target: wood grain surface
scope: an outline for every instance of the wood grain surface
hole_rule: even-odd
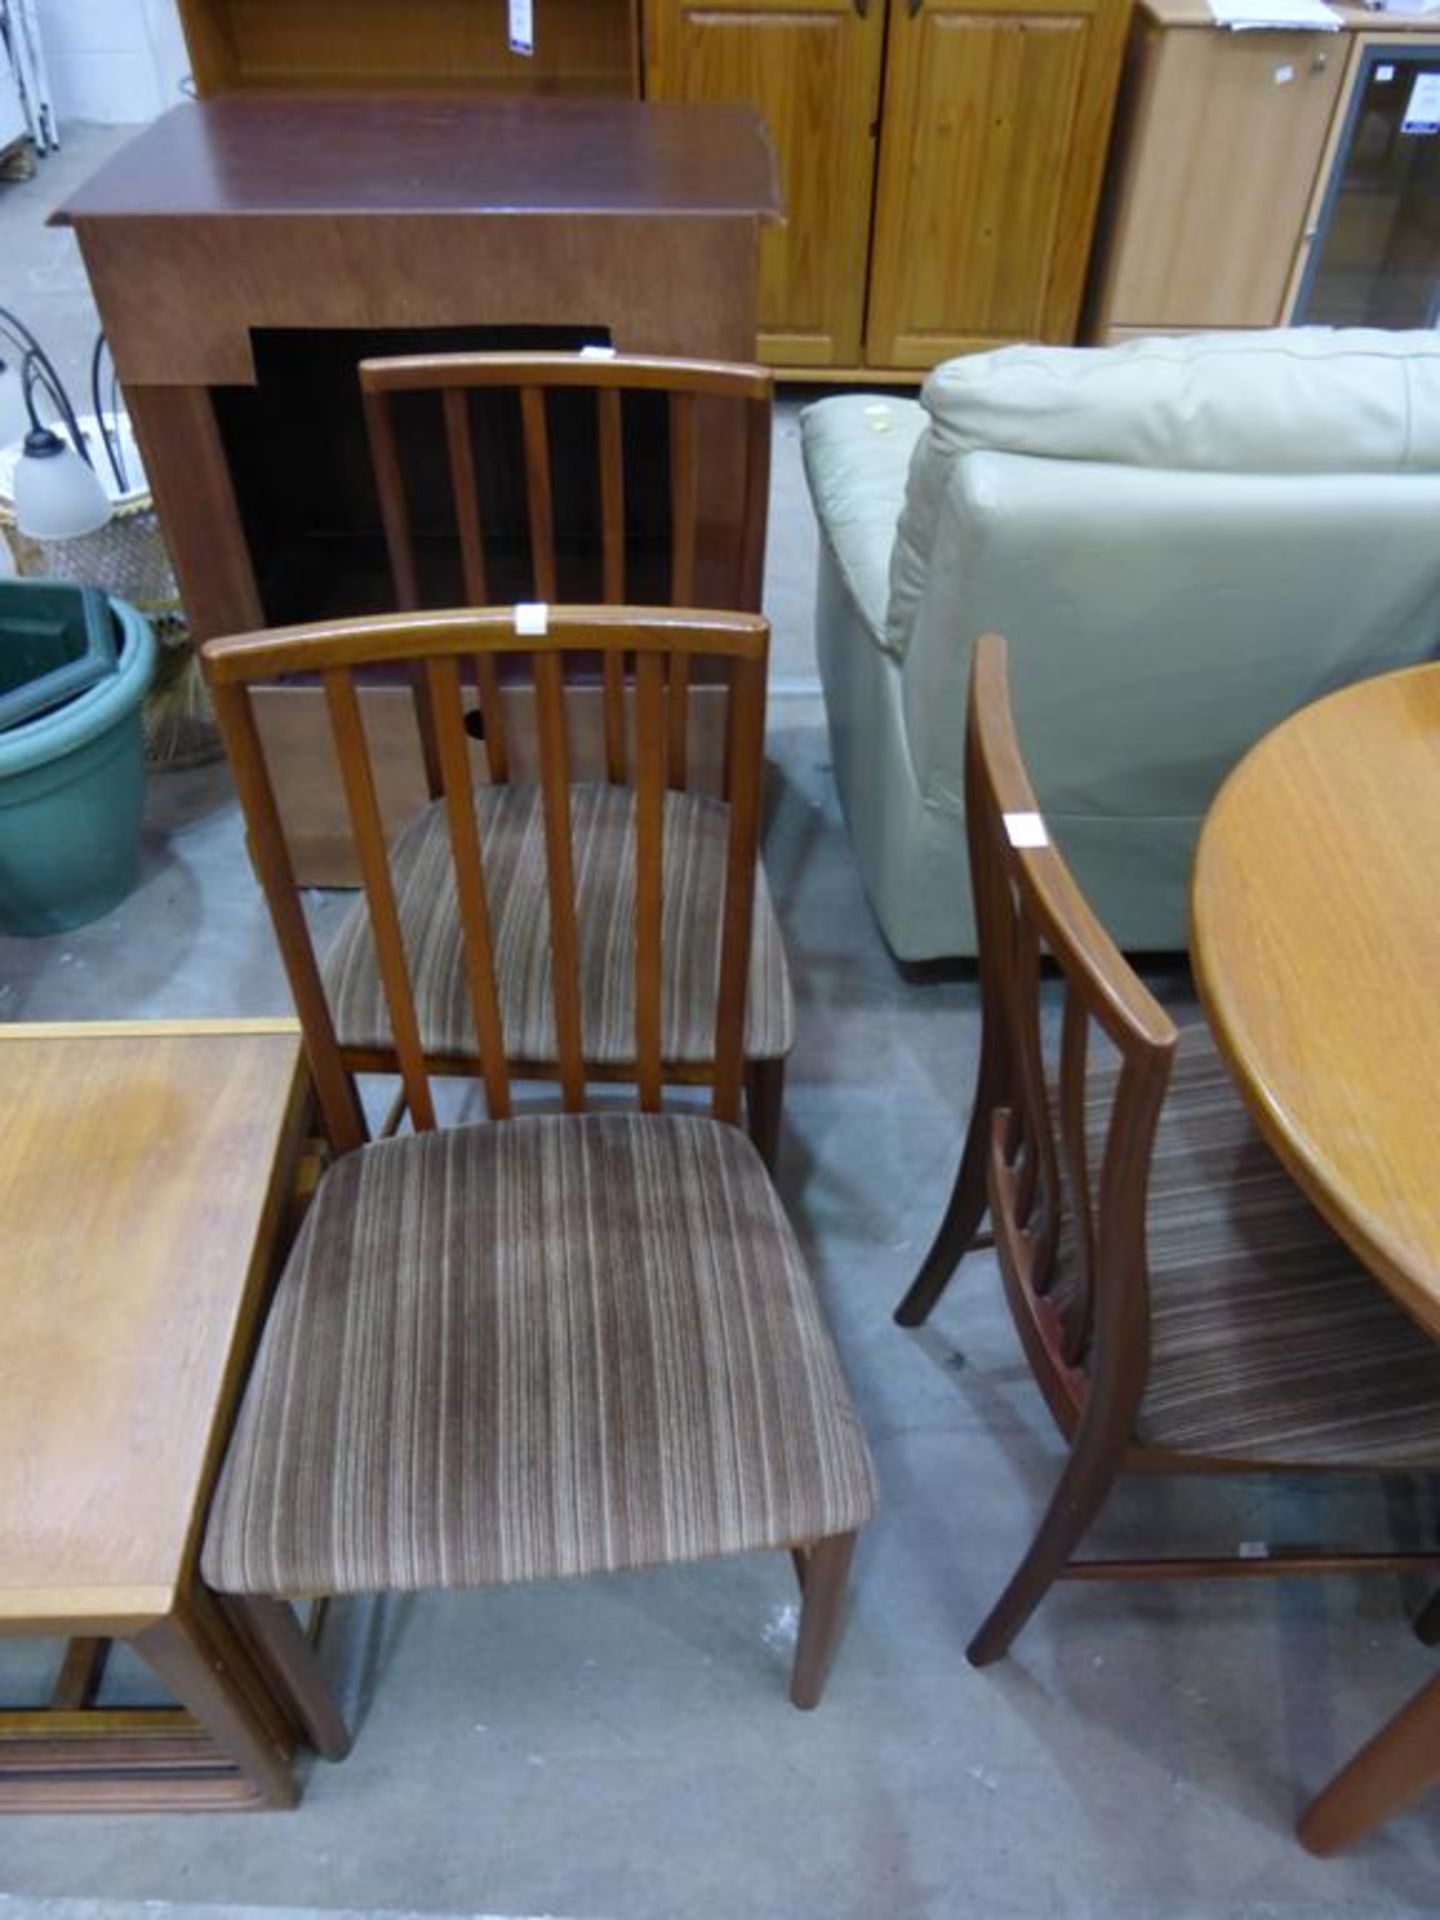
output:
[[[167,1615],[188,1572],[193,1536],[261,1294],[302,1107],[297,1023],[0,1026],[0,1208],[6,1251],[0,1266],[0,1456],[7,1464],[0,1486],[0,1630],[54,1632],[83,1621],[97,1631],[128,1632]]]
[[[1199,989],[1217,1039],[1266,1138],[1323,1214],[1414,1318],[1440,1335],[1440,1131],[1435,1120],[1440,1051],[1440,666],[1428,666],[1352,685],[1293,716],[1255,747],[1225,783],[1206,822],[1199,845],[1192,897],[1192,955]]]

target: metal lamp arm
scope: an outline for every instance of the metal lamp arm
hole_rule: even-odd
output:
[[[93,468],[94,464],[67,392],[53,363],[37,339],[19,318],[0,306],[0,332],[21,357],[21,375],[24,398],[33,424],[38,428],[40,424],[34,408],[32,389],[37,382],[41,384],[63,419],[76,452]]]

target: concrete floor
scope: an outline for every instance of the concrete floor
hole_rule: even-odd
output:
[[[943,1205],[967,1102],[976,1041],[975,988],[960,969],[901,972],[870,921],[838,811],[819,701],[797,689],[772,704],[766,858],[789,944],[800,1010],[780,1182],[825,1299],[878,1460],[884,1504],[860,1551],[850,1630],[821,1710],[802,1716],[783,1697],[795,1609],[788,1566],[776,1557],[567,1586],[424,1598],[337,1613],[330,1652],[360,1720],[356,1750],[342,1766],[313,1765],[298,1813],[244,1818],[0,1819],[0,1920],[391,1913],[867,1920],[869,1916],[1318,1916],[1432,1914],[1440,1905],[1440,1842],[1430,1805],[1338,1863],[1310,1860],[1290,1835],[1298,1807],[1435,1666],[1407,1629],[1421,1588],[1390,1579],[1058,1590],[1007,1661],[981,1674],[965,1665],[963,1646],[1015,1562],[1054,1476],[1059,1449],[1005,1319],[991,1262],[974,1255],[924,1334],[902,1334],[889,1320]],[[139,891],[109,919],[54,941],[0,940],[0,1019],[268,1012],[287,1002],[223,768],[153,778]],[[1333,1511],[1333,1490],[1185,1486],[1126,1491],[1098,1542],[1116,1550],[1148,1529],[1180,1546],[1316,1537]],[[36,311],[36,296],[80,285],[63,234],[24,252],[31,197],[59,179],[47,172],[37,188],[0,189],[0,301]],[[777,626],[804,635],[814,539],[791,464],[771,527]],[[0,1695],[35,1684],[38,1651],[0,1646]],[[1350,1514],[1383,1539],[1387,1515],[1374,1495],[1353,1493]],[[802,689],[810,670],[799,639],[781,683]],[[1157,979],[1177,1006],[1189,1000],[1183,973]]]

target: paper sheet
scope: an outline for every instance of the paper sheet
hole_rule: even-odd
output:
[[[1343,23],[1340,14],[1321,0],[1209,0],[1210,9],[1217,23],[1233,30],[1339,31]]]

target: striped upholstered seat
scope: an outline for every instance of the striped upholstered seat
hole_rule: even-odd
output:
[[[1151,1317],[1150,1371],[1135,1434],[1141,1446],[1296,1466],[1383,1468],[1440,1467],[1440,1348],[1407,1318],[1311,1206],[1256,1132],[1205,1027],[1183,1026],[1151,1159],[1146,1228]],[[1087,1085],[1087,1129],[1097,1156],[1114,1096],[1115,1073],[1097,1065]],[[1053,1297],[1062,1304],[1073,1295],[1073,1239],[1063,1239]]]
[[[637,1567],[817,1540],[862,1525],[874,1500],[870,1459],[795,1239],[756,1152],[736,1129],[704,1118],[620,1114],[532,1118],[395,1139],[346,1155],[325,1176],[280,1283],[215,1499],[202,1561],[206,1580],[224,1592],[291,1595],[495,1584]]]
[[[507,1056],[512,1061],[549,1062],[557,1058],[543,810],[537,786],[501,786],[476,789]],[[635,794],[629,787],[580,785],[572,789],[572,840],[581,946],[581,1013],[584,1056],[595,1065],[634,1062]],[[673,791],[664,800],[662,1057],[671,1064],[706,1062],[713,1057],[717,972],[724,883],[727,809],[715,798]],[[477,1051],[444,806],[435,802],[396,836],[391,859],[423,1046],[431,1057],[473,1059]],[[326,984],[341,1045],[358,1050],[388,1050],[393,1038],[364,902],[344,922],[326,959]],[[793,1045],[793,1005],[784,948],[764,874],[758,868],[744,1048],[751,1060],[782,1059]]]
[[[1144,1444],[1302,1465],[1440,1468],[1440,1348],[1395,1305],[1311,1206],[1259,1137],[1203,1026],[1183,1028],[1152,1158],[1148,1224],[1152,1317],[1152,1365],[1137,1436]]]

